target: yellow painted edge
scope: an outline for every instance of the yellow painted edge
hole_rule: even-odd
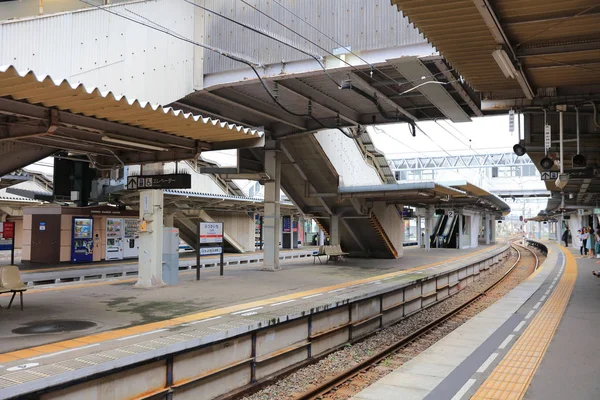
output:
[[[571,252],[565,247],[558,245],[565,256],[565,270],[563,276],[554,290],[550,297],[538,312],[527,328],[488,377],[470,400],[482,400],[490,398],[489,392],[494,391],[493,398],[499,400],[522,400],[546,352],[565,311],[567,305],[570,299],[577,275],[577,263]],[[531,368],[516,368],[514,360],[526,355],[518,354],[520,345],[528,342],[544,346],[537,355],[529,355]],[[535,328],[545,317],[546,311],[557,307],[561,307],[555,322],[550,326],[551,332],[543,341],[540,334]],[[510,390],[499,389],[497,383],[492,377],[500,375],[510,380],[502,382],[504,387]],[[499,372],[512,368],[513,373],[503,373]]]

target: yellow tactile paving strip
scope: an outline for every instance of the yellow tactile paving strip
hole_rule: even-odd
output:
[[[554,291],[527,328],[491,374],[483,383],[471,400],[522,400],[559,324],[568,303],[575,284],[577,273],[577,265],[574,257],[567,249],[563,249],[566,259],[566,266],[565,271]]]
[[[22,360],[72,348],[85,346],[101,342],[175,326],[253,308],[295,299],[315,294],[322,293],[337,289],[345,288],[356,285],[404,275],[408,273],[433,267],[441,264],[458,260],[465,257],[471,257],[492,249],[487,248],[469,254],[455,257],[433,263],[399,271],[334,285],[267,299],[201,312],[152,323],[121,329],[113,330],[69,340],[0,354],[0,363],[4,363]],[[120,280],[120,283],[136,279]],[[99,285],[95,283],[86,286],[92,286]],[[60,290],[60,288],[51,288],[55,290]],[[77,285],[81,288],[86,285]]]

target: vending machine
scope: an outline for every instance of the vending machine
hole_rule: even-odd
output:
[[[118,260],[123,259],[123,220],[119,218],[106,218],[106,253],[105,260]]]
[[[126,218],[128,219],[124,219],[124,233],[123,258],[135,258],[139,256],[139,223],[138,219]]]
[[[93,218],[75,217],[73,219],[72,239],[71,256],[72,263],[93,262]]]

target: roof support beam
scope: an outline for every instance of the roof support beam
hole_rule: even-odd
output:
[[[551,55],[574,52],[591,51],[600,50],[600,40],[595,40],[593,41],[589,41],[577,43],[558,44],[540,45],[529,48],[521,48],[517,49],[516,53],[519,58]]]
[[[358,125],[359,113],[329,97],[326,95],[315,90],[312,90],[310,96],[303,95],[296,89],[292,89],[293,83],[285,81],[285,83],[278,80],[278,86],[288,92],[314,104],[326,110],[335,116],[339,116],[340,119],[347,122],[352,125]],[[307,85],[305,85],[306,88],[311,88]],[[330,105],[325,105],[325,103],[329,103]],[[331,107],[340,107],[337,109]],[[331,104],[335,102],[335,106]],[[345,111],[340,111],[341,108]],[[345,115],[344,112],[349,115]]]
[[[254,114],[272,121],[276,121],[300,130],[305,131],[306,127],[298,121],[297,117],[290,116],[290,119],[285,119],[249,106],[242,104],[238,101],[234,101],[221,95],[214,93],[215,92],[204,91],[202,94],[208,97],[227,104],[232,107],[233,110],[238,109]],[[248,102],[261,103],[258,100],[249,98]],[[248,96],[242,95],[237,92],[236,96],[248,98]],[[296,122],[289,120],[293,118]]]
[[[402,114],[412,120],[416,122],[417,118],[412,114],[387,97],[387,96],[372,86],[366,81],[355,73],[351,73],[351,79],[353,84],[359,88],[364,91],[373,93],[382,104],[391,109],[398,114]]]
[[[506,35],[503,30],[501,25],[488,0],[472,0],[495,40],[497,44],[501,45],[508,51],[509,57],[515,61],[517,60],[517,56]],[[534,97],[532,89],[524,74],[522,67],[518,64],[518,73],[516,77],[517,80],[526,97],[531,100]]]
[[[464,89],[456,80],[452,73],[448,69],[446,64],[442,59],[438,59],[433,62],[442,74],[461,97],[469,107],[477,116],[483,116],[483,112],[481,110],[474,102],[469,95]]]

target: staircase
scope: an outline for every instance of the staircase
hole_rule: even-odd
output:
[[[371,225],[381,239],[385,244],[389,251],[393,254],[394,258],[398,258],[398,253],[394,246],[390,240],[378,219],[375,214],[371,214],[369,219]]]
[[[328,240],[330,239],[330,235],[328,231],[322,224],[321,220],[319,219],[315,219],[314,221],[321,231],[323,231],[325,235]]]

